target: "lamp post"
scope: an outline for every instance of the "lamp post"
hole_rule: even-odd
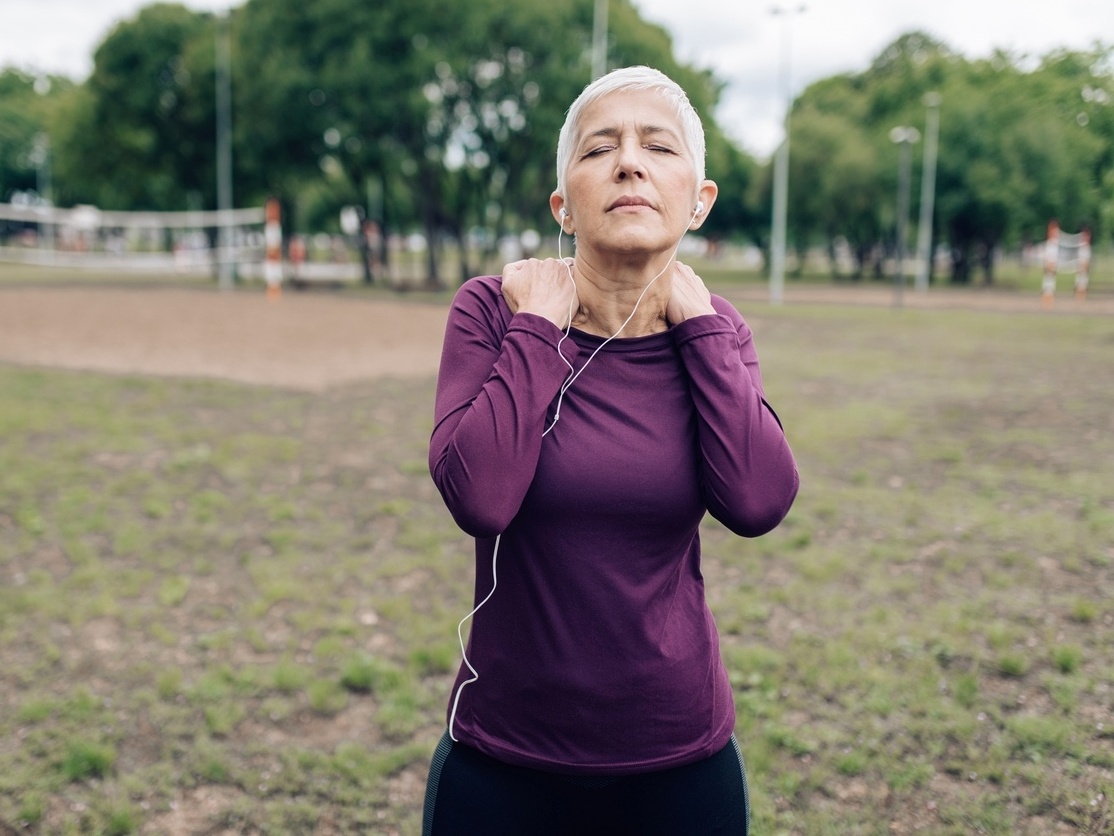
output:
[[[910,172],[911,165],[910,152],[911,145],[919,140],[920,133],[913,127],[900,126],[892,129],[890,133],[890,140],[899,145],[899,167],[896,228],[897,262],[895,277],[895,307],[902,307],[905,278],[905,246],[906,226],[909,209]]]
[[[605,74],[607,70],[607,44],[608,22],[608,0],[595,0],[593,34],[592,63],[592,75],[593,81]]]
[[[43,247],[47,252],[53,254],[54,246],[54,226],[51,163],[51,145],[49,136],[44,132],[39,132],[34,137],[31,156],[31,160],[36,169],[36,186],[41,207],[47,220],[40,224],[40,228]]]
[[[234,277],[234,266],[231,255],[230,225],[229,216],[233,207],[231,127],[231,63],[229,33],[229,14],[217,18],[215,41],[216,56],[215,65],[217,179],[218,227],[218,264],[219,286],[223,291],[231,289]]]
[[[939,120],[939,111],[942,98],[939,93],[931,92],[925,95],[924,100],[927,109],[919,223],[915,283],[915,289],[922,293],[927,292],[931,273],[931,248]]]
[[[772,7],[771,14],[784,18],[781,63],[782,98],[786,105],[784,120],[784,137],[775,154],[774,167],[770,259],[770,303],[778,306],[783,302],[786,253],[790,116],[792,104],[790,78],[791,44],[791,25],[794,17],[806,11],[806,6],[800,5],[794,8]]]

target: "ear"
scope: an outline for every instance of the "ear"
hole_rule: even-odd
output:
[[[571,211],[564,198],[560,193],[555,191],[550,196],[550,204],[552,215],[562,229],[568,234],[572,234],[574,231],[573,221]]]
[[[692,229],[697,229],[701,226],[711,210],[715,202],[718,195],[718,186],[713,180],[704,180],[699,189],[697,195],[697,200],[704,206],[701,210],[693,219],[689,226]]]

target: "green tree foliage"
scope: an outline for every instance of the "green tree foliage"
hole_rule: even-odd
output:
[[[64,103],[72,94],[74,86],[69,80],[55,76],[35,76],[13,68],[0,71],[0,201],[10,201],[14,192],[37,192],[39,185],[39,169],[47,170],[54,162],[53,148],[56,144],[54,137],[59,114],[64,111]]]
[[[884,149],[876,138],[862,130],[859,123],[843,114],[806,107],[794,117],[791,160],[792,213],[789,218],[793,238],[799,243],[809,240],[813,231],[821,232],[835,266],[835,242],[843,237],[855,261],[855,276],[861,278],[879,241],[884,239],[891,193],[887,187],[888,178],[877,176]]]
[[[34,79],[15,70],[7,70],[0,75],[0,199],[9,200],[14,190],[34,190],[37,184],[36,167],[32,156],[36,137],[43,130],[42,121],[35,119],[30,105],[35,100]]]
[[[213,126],[210,110],[200,103],[212,97],[212,92],[199,89],[191,72],[189,52],[209,29],[209,17],[175,4],[155,4],[142,9],[135,19],[118,24],[97,49],[94,58],[94,70],[73,110],[68,128],[59,140],[60,177],[72,199],[91,201],[107,208],[180,210],[212,193]]]
[[[1043,239],[1048,219],[1056,218],[1071,232],[1087,226],[1099,234],[1110,231],[1109,211],[1104,215],[1103,182],[1111,169],[1114,144],[1114,85],[1108,48],[1084,53],[1054,52],[1034,65],[1023,57],[1001,52],[971,63],[926,34],[914,32],[903,36],[884,49],[864,73],[825,79],[808,87],[794,104],[790,184],[790,230],[799,245],[846,239],[856,258],[860,275],[873,254],[893,246],[898,149],[889,141],[889,131],[900,124],[924,128],[926,93],[942,95],[934,229],[937,241],[945,242],[953,262],[951,281],[966,283],[979,268],[988,283],[993,277],[993,256],[1001,248]],[[919,200],[919,159],[913,170],[913,201]]]
[[[593,0],[556,4],[486,0],[448,6],[435,0],[412,0],[369,4],[356,0],[330,0],[309,5],[295,0],[251,0],[237,17],[237,117],[251,135],[238,134],[240,171],[252,188],[281,193],[293,201],[296,184],[325,175],[339,200],[361,204],[369,189],[383,197],[381,222],[417,219],[431,243],[429,273],[435,276],[438,242],[445,236],[463,244],[471,227],[493,229],[492,241],[505,231],[530,227],[552,229],[547,198],[555,183],[553,163],[557,134],[567,106],[589,80]],[[671,40],[662,28],[643,22],[628,1],[612,2],[610,54],[613,64],[648,63],[660,67],[684,84],[699,109],[710,114],[720,91],[708,73],[679,65],[673,58]],[[746,170],[719,142],[714,146],[724,162]],[[465,258],[461,271],[472,271]]]
[[[79,86],[58,80],[49,88],[14,69],[0,73],[0,199],[36,184],[31,152],[36,136],[50,137],[56,202],[128,209],[215,207],[215,71],[217,34],[226,30],[232,53],[234,192],[237,205],[257,205],[272,195],[283,200],[286,221],[300,230],[335,228],[341,206],[361,205],[388,231],[423,230],[429,242],[429,276],[438,276],[436,258],[445,241],[463,246],[479,228],[491,259],[498,236],[530,229],[555,230],[546,201],[555,184],[554,145],[568,105],[590,79],[594,1],[474,0],[466,5],[429,0],[248,0],[223,19],[173,4],[152,4],[115,28],[98,47],[90,80]],[[1050,217],[1072,232],[1088,225],[1100,239],[1114,231],[1114,81],[1110,47],[1052,53],[1038,60],[1002,53],[970,62],[927,34],[912,31],[885,47],[864,72],[823,79],[804,90],[793,104],[788,232],[798,250],[818,246],[852,255],[852,275],[879,273],[894,244],[898,150],[888,137],[897,124],[924,128],[926,93],[942,96],[933,244],[952,255],[952,281],[968,282],[979,268],[989,281],[996,251],[1041,239]],[[667,31],[642,19],[630,0],[610,0],[609,65],[650,64],[679,80],[706,121],[709,175],[720,184],[720,197],[703,230],[711,238],[744,237],[764,245],[769,225],[770,165],[761,166],[727,140],[712,117],[723,85],[709,71],[677,62]],[[914,153],[912,208],[919,200],[920,154]],[[463,276],[475,267],[463,258]]]

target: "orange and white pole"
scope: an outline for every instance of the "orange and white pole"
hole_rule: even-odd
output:
[[[281,206],[276,198],[269,198],[265,205],[265,220],[264,235],[265,247],[264,278],[266,285],[266,294],[268,299],[277,301],[281,296],[281,285],[283,276],[282,255]]]

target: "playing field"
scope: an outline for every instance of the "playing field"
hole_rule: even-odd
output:
[[[441,506],[424,463],[445,299],[350,292],[286,293],[277,303],[244,289],[11,284],[0,293],[0,833],[417,833],[428,758],[441,731],[451,676],[459,659],[455,625],[471,606],[470,547]],[[784,306],[770,307],[760,286],[727,290],[755,329],[769,398],[784,421],[802,471],[802,492],[786,524],[764,539],[740,541],[709,520],[704,529],[705,574],[736,696],[739,738],[748,761],[757,834],[1114,834],[1114,463],[1111,299],[1059,300],[1050,312],[1029,295],[936,292],[894,310],[889,288],[791,290]]]

